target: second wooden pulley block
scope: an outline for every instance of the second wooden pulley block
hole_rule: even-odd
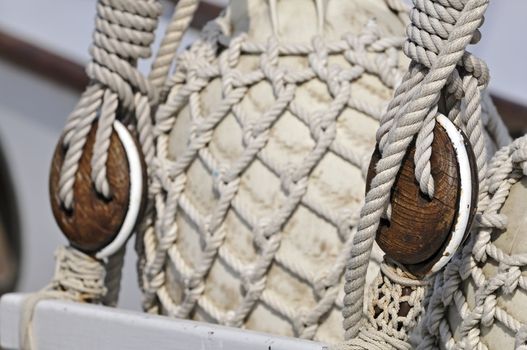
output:
[[[125,126],[115,120],[108,150],[107,167],[107,177],[111,191],[111,198],[107,199],[97,193],[91,177],[91,163],[96,134],[97,122],[94,123],[86,141],[75,177],[73,206],[70,211],[63,206],[59,197],[59,180],[65,154],[62,138],[58,143],[53,158],[50,174],[50,197],[52,210],[56,221],[71,245],[100,259],[105,258],[116,252],[128,239],[141,215],[146,196],[146,169],[141,151],[135,139]]]
[[[468,139],[450,120],[442,115],[438,115],[432,144],[431,171],[435,186],[434,197],[430,198],[421,192],[415,176],[415,165],[414,161],[415,143],[411,145],[405,156],[391,192],[391,215],[389,219],[382,219],[377,232],[377,242],[386,255],[416,276],[420,278],[438,271],[448,262],[467,237],[476,211],[478,191],[478,181],[476,160]],[[377,148],[372,157],[367,178],[367,191],[376,172],[376,165],[382,156]]]

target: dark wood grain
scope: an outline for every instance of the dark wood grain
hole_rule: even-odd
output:
[[[472,183],[471,194],[471,206],[468,221],[469,225],[465,228],[464,237],[462,243],[464,243],[469,236],[477,209],[479,190],[479,182],[477,170],[477,164],[475,155],[468,139],[464,133],[462,133],[470,165]],[[410,264],[405,265],[406,269],[415,276],[420,277],[424,277],[438,260],[443,256],[446,246],[448,243],[451,235],[449,235],[449,239],[446,240],[441,248],[438,252],[425,261],[414,265]]]
[[[455,151],[443,127],[437,126],[434,132],[433,150],[431,160],[432,175],[435,181],[435,191],[434,198],[430,199],[420,191],[419,186],[415,178],[415,170],[414,157],[415,149],[414,144],[404,158],[401,168],[393,187],[391,196],[392,214],[390,222],[383,220],[377,233],[377,243],[389,257],[402,264],[416,264],[427,260],[437,252],[446,240],[456,216],[457,206],[459,195],[459,178]],[[375,167],[380,157],[378,149],[373,156],[368,173],[367,181],[369,185],[375,173]]]
[[[50,197],[53,214],[59,226],[72,245],[79,249],[89,253],[95,252],[111,242],[120,229],[128,209],[130,180],[127,156],[116,132],[112,132],[107,164],[107,176],[112,193],[111,200],[106,200],[95,191],[91,178],[91,162],[93,146],[95,140],[96,126],[94,125],[89,134],[79,166],[74,187],[74,199],[73,208],[71,212],[63,207],[58,196],[58,184],[60,171],[65,153],[61,139],[56,148],[52,163],[50,175]]]
[[[390,221],[385,219],[381,220],[376,239],[382,250],[392,259],[406,267],[409,271],[418,276],[426,274],[433,265],[440,257],[450,237],[453,225],[457,217],[460,187],[459,171],[454,148],[445,130],[437,123],[434,133],[434,140],[432,145],[431,170],[435,183],[435,191],[434,196],[431,200],[421,192],[414,172],[415,166],[414,162],[415,144],[412,143],[408,152],[405,156],[400,170],[394,184],[391,195],[392,212]],[[474,186],[473,190],[471,219],[473,217],[477,195],[477,175],[474,171],[475,167],[475,158],[469,146],[468,148]],[[380,153],[377,148],[372,157],[367,178],[367,191],[376,172],[375,167],[380,158]]]

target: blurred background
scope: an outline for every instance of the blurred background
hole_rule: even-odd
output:
[[[53,253],[58,245],[66,243],[53,220],[48,200],[48,173],[51,156],[66,118],[76,103],[79,95],[88,81],[83,66],[89,60],[88,49],[94,24],[96,0],[0,0],[0,146],[4,155],[0,151],[0,229],[12,233],[21,232],[22,262],[17,289],[24,292],[35,291],[48,283],[53,273]],[[514,136],[523,135],[527,130],[527,23],[527,0],[492,0],[486,17],[482,42],[473,50],[488,63],[492,75],[491,90],[498,108]],[[131,244],[127,256],[120,305],[125,308],[140,310],[140,297],[135,274],[135,255]],[[201,2],[197,15],[192,24],[193,28],[186,36],[183,47],[195,39],[204,23],[217,15],[228,0],[209,0]],[[163,33],[176,1],[165,0],[165,11],[159,31]],[[1,249],[2,239],[0,234],[0,266],[9,254]],[[150,62],[142,62],[141,71],[146,72]],[[17,208],[21,218],[20,228],[15,220]]]

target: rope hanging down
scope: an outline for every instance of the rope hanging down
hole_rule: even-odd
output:
[[[366,196],[346,273],[344,320],[344,326],[350,348],[367,348],[358,340],[351,340],[358,336],[360,340],[365,337],[371,338],[372,331],[375,337],[381,337],[385,330],[367,326],[362,321],[365,275],[379,222],[389,203],[391,190],[403,158],[411,141],[416,138],[415,174],[422,191],[429,196],[433,195],[434,185],[430,170],[431,147],[436,117],[440,109],[441,96],[445,99],[449,118],[467,134],[476,154],[481,190],[486,190],[485,177],[487,156],[482,124],[482,112],[483,92],[489,80],[488,71],[484,63],[466,51],[466,46],[479,40],[479,29],[489,0],[442,1],[434,0],[415,0],[407,33],[409,38],[404,47],[405,54],[412,59],[409,70],[382,119],[377,136],[382,157],[377,166],[377,173]],[[509,137],[501,132],[499,143],[508,143]],[[408,343],[402,344],[399,348],[409,348]],[[480,196],[480,208],[485,198]],[[390,344],[398,349],[398,344]],[[462,109],[462,102],[467,106]]]
[[[82,95],[80,101],[69,118],[63,132],[63,146],[66,152],[59,183],[60,187],[59,196],[65,208],[71,211],[73,199],[73,188],[80,158],[83,152],[88,133],[95,120],[98,126],[93,153],[91,178],[98,193],[111,200],[111,189],[108,182],[106,172],[107,153],[114,120],[119,119],[130,125],[136,126],[143,153],[147,164],[152,161],[154,153],[150,107],[156,100],[155,90],[136,68],[137,61],[152,56],[150,47],[154,40],[154,34],[161,11],[161,6],[158,1],[150,0],[139,1],[125,0],[100,0],[97,7],[96,27],[90,52],[92,60],[87,67],[87,73],[91,80],[90,85]]]
[[[87,72],[91,80],[90,85],[82,95],[80,101],[66,123],[63,133],[64,160],[60,173],[58,195],[65,210],[72,210],[74,198],[74,187],[81,157],[85,151],[85,146],[89,132],[93,127],[97,126],[91,161],[91,180],[97,193],[108,201],[112,201],[112,190],[107,177],[107,167],[110,138],[114,129],[114,122],[118,120],[136,130],[146,165],[150,164],[154,156],[151,110],[157,99],[155,87],[137,70],[136,66],[139,59],[145,59],[151,56],[151,46],[155,37],[154,32],[163,9],[157,0],[134,1],[130,0],[100,0],[97,5],[96,26],[90,51],[93,60],[87,65]],[[111,290],[109,294],[113,300],[105,299],[110,305],[115,304],[118,293],[121,269],[125,250],[124,245],[119,252],[109,257],[106,278]]]

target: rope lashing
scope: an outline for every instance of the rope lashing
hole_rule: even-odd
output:
[[[405,154],[411,141],[417,136],[416,153],[416,164],[420,164],[416,176],[422,189],[429,195],[433,188],[429,167],[431,136],[443,88],[448,85],[459,84],[459,79],[463,79],[463,88],[469,107],[461,118],[461,126],[468,135],[476,153],[480,178],[484,178],[486,157],[484,147],[480,147],[481,133],[481,101],[480,86],[485,85],[488,79],[488,74],[482,63],[466,53],[466,48],[473,40],[475,34],[482,22],[484,13],[488,5],[488,0],[445,1],[415,0],[411,18],[412,22],[408,31],[409,40],[405,46],[405,52],[412,60],[409,71],[405,77],[381,122],[378,139],[382,157],[377,166],[377,174],[372,181],[371,188],[366,197],[345,276],[346,282],[343,314],[346,339],[350,340],[358,335],[363,325],[362,316],[366,270],[379,222],[389,202],[391,188],[394,182]],[[458,66],[465,69],[457,71]],[[458,78],[461,75],[469,78]]]
[[[21,350],[30,350],[35,348],[31,325],[37,303],[42,300],[49,299],[57,299],[97,303],[101,302],[106,293],[106,289],[104,281],[104,268],[98,260],[75,249],[70,247],[59,247],[55,254],[56,263],[56,267],[52,282],[47,287],[40,291],[29,296],[24,303],[23,313],[20,321],[21,327],[20,340]]]
[[[82,95],[80,101],[69,118],[63,132],[63,145],[66,150],[64,162],[61,172],[59,196],[65,208],[71,210],[74,198],[73,188],[80,158],[82,154],[88,133],[96,120],[98,127],[93,153],[91,178],[98,193],[107,199],[111,199],[111,189],[108,183],[106,171],[107,154],[113,122],[117,119],[136,126],[143,153],[147,164],[152,160],[154,154],[150,108],[156,99],[155,90],[136,68],[137,60],[152,56],[150,47],[154,40],[154,32],[162,9],[158,1],[150,0],[137,1],[129,0],[100,0],[97,6],[96,28],[93,38],[93,45],[90,49],[92,60],[87,67],[87,73],[91,80],[90,85]]]
[[[318,146],[305,161],[304,168],[284,173],[282,181],[290,197],[286,210],[272,220],[261,220],[253,227],[258,244],[265,248],[260,262],[243,273],[244,284],[249,286],[247,297],[238,310],[211,315],[220,322],[240,327],[264,291],[267,270],[273,261],[281,259],[277,254],[280,244],[280,227],[303,198],[309,172],[320,160],[326,149],[335,148],[333,122],[346,103],[378,119],[382,111],[348,98],[350,82],[365,72],[377,73],[386,86],[395,87],[401,78],[397,69],[397,51],[402,41],[398,38],[381,38],[372,24],[358,38],[351,35],[341,41],[327,44],[319,36],[307,45],[287,45],[272,37],[268,44],[248,42],[243,35],[232,39],[217,68],[208,64],[217,54],[216,48],[229,38],[217,28],[219,21],[208,26],[204,32],[212,45],[196,46],[196,50],[182,55],[181,65],[188,59],[204,63],[199,72],[190,72],[194,85],[182,88],[183,97],[160,107],[157,117],[156,136],[171,128],[175,110],[193,93],[203,88],[211,77],[224,74],[222,92],[231,99],[195,130],[201,138],[192,140],[192,154],[167,164],[160,161],[166,158],[165,138],[160,137],[154,153],[154,133],[150,114],[159,101],[164,101],[172,87],[186,78],[183,67],[169,82],[166,78],[173,64],[176,51],[198,5],[199,0],[180,0],[147,80],[135,68],[138,59],[150,57],[150,49],[161,8],[155,0],[99,0],[93,46],[90,50],[92,58],[87,70],[92,81],[68,121],[63,134],[65,157],[60,173],[59,197],[64,209],[71,211],[76,200],[74,193],[75,181],[90,132],[97,126],[89,177],[99,195],[111,201],[116,191],[109,179],[109,156],[114,125],[120,121],[137,131],[150,176],[149,201],[142,227],[145,256],[139,264],[146,309],[159,312],[159,302],[171,315],[186,316],[200,299],[204,289],[204,279],[218,254],[227,254],[221,249],[226,233],[222,228],[223,218],[235,198],[240,173],[257,154],[265,142],[269,127],[287,105],[299,115],[301,107],[293,103],[295,84],[316,77],[326,81],[332,94],[338,96],[332,109],[301,121],[311,127]],[[371,246],[368,225],[375,225],[377,211],[385,212],[387,198],[382,191],[390,191],[387,179],[397,173],[397,161],[405,152],[411,139],[417,135],[416,174],[424,194],[433,195],[434,187],[430,172],[431,136],[443,86],[449,118],[466,130],[477,153],[480,173],[484,174],[485,158],[481,121],[482,89],[487,85],[488,73],[483,63],[463,50],[470,41],[476,42],[486,2],[456,0],[426,1],[416,0],[406,53],[413,61],[410,70],[383,120],[379,138],[384,160],[376,184],[379,189],[367,198],[365,209],[374,212],[368,221],[363,218],[359,227],[362,236],[353,240],[361,258],[358,265],[348,265],[346,293],[353,292],[361,298],[346,296],[344,315],[350,314],[350,300],[362,304],[363,291],[357,293],[353,272],[365,272]],[[185,177],[181,173],[196,152],[204,149],[210,131],[229,109],[240,118],[238,102],[248,90],[247,86],[267,78],[272,84],[280,105],[258,123],[248,126],[247,143],[252,146],[246,155],[229,169],[219,169],[214,183],[221,197],[221,206],[204,222],[203,229],[213,237],[206,242],[205,258],[196,269],[186,271],[188,292],[183,305],[176,306],[167,291],[165,265],[177,234],[172,213],[187,204],[178,202],[185,189]],[[397,267],[386,263],[372,290],[376,298],[370,306],[369,323],[356,340],[362,344],[382,344],[379,349],[408,348],[406,331],[415,326],[425,292],[425,283],[416,283]],[[116,305],[124,247],[103,262],[71,248],[64,248],[69,258],[56,260],[58,269],[82,273],[60,273],[52,286],[28,300],[29,315],[40,298],[58,297]],[[321,318],[337,301],[337,284],[349,252],[348,248],[328,281],[315,281],[322,300],[312,312],[284,312],[293,322],[294,330],[303,337],[313,338]],[[277,68],[279,55],[296,52],[309,56],[310,69],[300,75],[284,74]],[[230,75],[242,51],[263,54],[261,72],[249,77]],[[328,79],[334,72],[327,68],[328,52],[346,52],[346,58],[356,66],[338,79]],[[405,8],[399,0],[385,0],[401,18],[407,17]],[[316,0],[319,32],[323,30],[324,1]],[[382,55],[373,62],[359,51],[367,46]],[[490,215],[479,218],[482,225],[494,223],[498,219]],[[394,315],[402,306],[411,308],[405,315]],[[195,103],[191,103],[192,114],[201,115]],[[279,34],[275,17],[273,26],[275,34]],[[206,313],[213,309],[213,305],[205,304]],[[467,109],[461,108],[461,100],[467,101]],[[96,262],[88,273],[84,267]],[[494,130],[498,134],[502,127],[497,123]],[[394,331],[400,322],[403,330]],[[280,305],[267,300],[267,305]]]

